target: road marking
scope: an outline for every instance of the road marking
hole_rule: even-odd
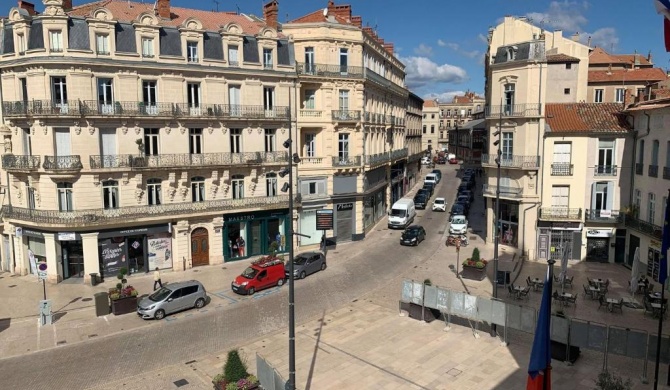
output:
[[[37,348],[39,351],[41,342],[40,343],[41,337],[41,330],[40,321],[38,317],[37,322]]]
[[[57,341],[57,335],[56,328],[55,323],[53,326],[52,324],[54,336],[54,346],[58,346]]]
[[[104,319],[109,326],[109,321],[107,317],[107,315],[103,316]]]
[[[224,291],[215,292],[212,294],[218,297],[229,301],[232,303],[238,303],[238,299],[233,298],[225,294],[225,293],[232,292],[232,290],[222,290]]]

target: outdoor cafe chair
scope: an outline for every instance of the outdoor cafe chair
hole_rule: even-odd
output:
[[[512,297],[514,295],[514,291],[512,285],[510,285],[512,284],[508,285],[508,289],[509,293],[508,297]]]
[[[653,316],[654,310],[652,306],[651,307],[651,303],[648,299],[644,299],[643,301],[644,309],[643,315],[646,315],[647,313],[651,313]]]
[[[567,304],[572,303],[576,306],[576,303],[577,297],[578,296],[574,295],[570,297],[565,297],[565,301]]]
[[[622,313],[623,313],[623,304],[624,300],[625,299],[621,298],[618,303],[615,303],[611,304],[612,310],[613,312],[616,308],[617,309]]]
[[[530,287],[527,287],[525,288],[519,292],[519,298],[525,298],[528,300],[529,297]]]
[[[569,278],[566,277],[564,281],[564,286],[568,286],[568,287],[572,288],[573,284],[574,276],[573,276]]]
[[[584,292],[583,299],[584,299],[588,296],[590,298],[592,298],[591,290],[585,285],[583,285]]]
[[[530,276],[528,276],[526,280],[528,288],[529,287],[533,287],[533,283],[530,278]]]
[[[555,290],[552,296],[554,302],[559,302],[557,303],[563,304],[564,302],[564,297],[560,295],[559,294],[557,290]]]
[[[607,307],[607,305],[604,294],[600,294],[598,298],[599,304],[598,310],[600,310],[600,308],[604,306],[606,309]]]

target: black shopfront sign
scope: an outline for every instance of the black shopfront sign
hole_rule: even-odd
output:
[[[164,224],[162,225],[134,228],[119,230],[101,231],[98,236],[99,239],[104,238],[119,237],[141,235],[161,233],[168,232],[170,231],[170,224]]]
[[[331,209],[316,210],[316,230],[333,230],[333,210]]]
[[[344,211],[353,210],[353,203],[340,203],[342,204],[337,204],[336,207],[337,211]]]

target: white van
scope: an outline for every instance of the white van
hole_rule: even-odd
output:
[[[426,175],[425,179],[424,180],[424,184],[427,183],[432,183],[433,185],[437,185],[438,181],[438,178],[436,174],[431,174],[433,173]]]
[[[408,226],[413,222],[416,215],[416,211],[414,201],[410,199],[403,198],[394,203],[389,213],[388,220],[388,228],[404,228]]]

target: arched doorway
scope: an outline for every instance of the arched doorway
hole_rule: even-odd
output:
[[[193,267],[198,266],[209,265],[209,238],[207,229],[203,228],[196,228],[191,234],[191,253],[192,265]]]

